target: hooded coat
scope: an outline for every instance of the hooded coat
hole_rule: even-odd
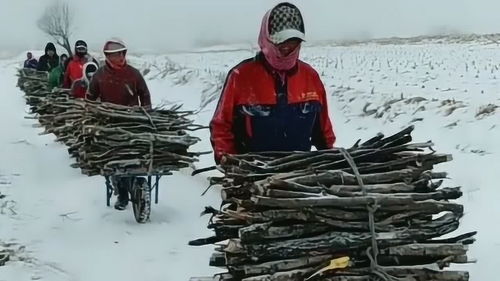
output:
[[[53,69],[59,65],[59,57],[57,54],[57,52],[54,44],[49,42],[46,46],[45,49],[45,54],[40,57],[38,62],[37,69],[39,71],[45,71],[49,72]],[[50,50],[54,51],[54,55],[49,57],[48,52]]]

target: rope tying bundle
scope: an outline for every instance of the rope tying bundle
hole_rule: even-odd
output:
[[[371,237],[371,247],[368,248],[366,253],[370,261],[370,267],[372,274],[384,281],[399,281],[400,279],[389,274],[378,263],[378,259],[379,251],[377,242],[376,238],[375,221],[374,215],[377,210],[378,206],[376,198],[374,198],[373,203],[367,205],[368,216],[369,220],[369,225]],[[368,193],[358,169],[357,166],[352,157],[349,153],[345,148],[339,148],[339,150],[346,160],[351,168],[355,176],[360,187],[361,187],[363,196],[368,196]]]

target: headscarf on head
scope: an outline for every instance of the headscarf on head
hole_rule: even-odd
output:
[[[276,45],[284,42],[289,39],[296,38],[302,40],[305,38],[305,31],[302,16],[297,7],[289,3],[280,3],[264,15],[258,40],[259,46],[267,61],[273,68],[279,71],[286,71],[292,69],[297,62],[300,51],[300,45],[287,56],[282,56],[277,46]]]

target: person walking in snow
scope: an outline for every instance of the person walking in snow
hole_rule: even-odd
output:
[[[303,19],[300,11],[295,5],[285,2],[277,5],[264,15],[258,41],[261,50],[255,57],[243,61],[229,71],[218,105],[210,124],[211,141],[216,163],[220,163],[224,154],[238,154],[250,152],[275,151],[310,151],[313,144],[318,150],[332,148],[336,139],[329,116],[325,89],[317,72],[308,64],[298,59],[302,41],[306,38]]]
[[[98,62],[88,54],[87,43],[82,40],[78,40],[75,44],[75,55],[71,58],[70,58],[65,71],[63,82],[63,88],[70,89],[73,97],[78,98],[85,98],[87,90],[84,80],[83,66],[88,62],[93,62],[98,65]]]
[[[45,54],[40,57],[38,62],[37,69],[39,71],[45,71],[49,72],[54,68],[58,66],[59,62],[59,57],[56,50],[54,43],[48,42],[45,48]]]
[[[105,57],[105,65],[99,68],[92,78],[87,96],[89,100],[97,100],[110,103],[127,106],[141,106],[147,109],[151,109],[151,102],[150,93],[145,81],[139,70],[129,65],[126,60],[127,48],[125,44],[122,40],[114,38],[107,41],[104,46],[103,50]],[[113,185],[118,189],[118,197],[114,207],[118,210],[124,210],[128,204],[129,198],[129,190],[136,177],[127,177],[121,176],[112,178]]]
[[[31,52],[27,52],[27,58],[24,62],[23,66],[24,68],[37,69],[38,61],[33,56]]]
[[[52,70],[49,75],[49,85],[51,89],[58,87],[61,87],[63,82],[64,76],[64,67],[68,59],[68,55],[64,54],[63,53],[60,57],[60,62],[58,66],[53,69]]]

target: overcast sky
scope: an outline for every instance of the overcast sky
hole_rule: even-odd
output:
[[[107,37],[116,36],[123,38],[131,50],[143,51],[148,50],[157,52],[187,49],[210,43],[255,43],[263,14],[275,4],[282,1],[267,0],[114,0],[86,0],[82,1],[68,1],[75,12],[74,22],[75,28],[72,40],[85,39],[93,49],[100,49]],[[318,40],[371,38],[395,36],[410,36],[448,32],[477,33],[493,33],[500,32],[500,1],[496,0],[296,0],[292,1],[302,10],[305,21],[307,39],[311,42]],[[48,39],[36,26],[36,21],[46,6],[51,4],[53,0],[0,0],[0,49],[43,49],[43,45]]]

